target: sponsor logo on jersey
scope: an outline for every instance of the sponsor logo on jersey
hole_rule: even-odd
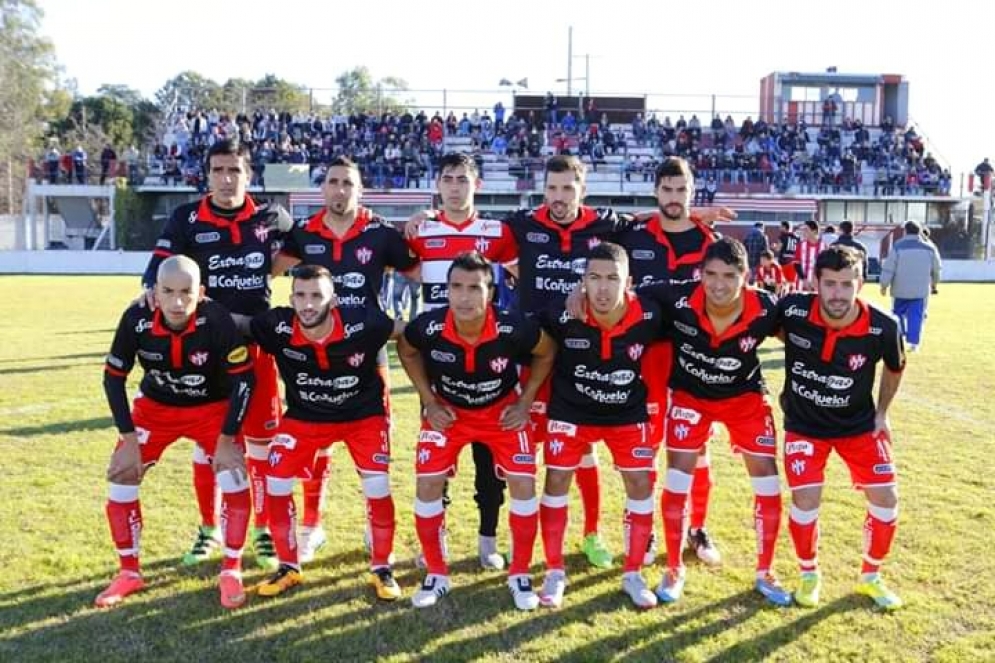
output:
[[[851,371],[856,371],[863,367],[866,364],[867,360],[866,356],[862,354],[850,354],[847,359],[848,365]]]
[[[632,449],[631,453],[634,458],[639,458],[643,459],[648,458],[653,458],[655,454],[654,449],[647,447],[636,447]]]
[[[755,442],[758,446],[769,447],[776,447],[776,437],[766,435],[756,436]]]
[[[112,354],[108,354],[106,358],[107,363],[111,364],[111,365],[120,369],[123,369],[124,364],[123,360]],[[139,354],[143,356],[142,353],[145,351],[139,350]],[[161,354],[159,357],[161,361]]]
[[[590,340],[581,338],[566,338],[564,341],[564,346],[570,349],[583,350],[589,349],[591,346]]]
[[[627,352],[632,361],[638,361],[642,355],[644,351],[644,345],[636,343],[628,347]]]
[[[587,242],[589,251],[591,249],[592,249],[601,243],[600,239],[596,237],[592,237]]]
[[[693,327],[692,326],[679,321],[673,321],[673,324],[676,329],[685,335],[690,337],[694,337],[698,335],[698,330]]]
[[[365,353],[354,353],[347,358],[347,363],[351,366],[355,368],[360,366],[363,362],[365,358]]]
[[[812,346],[812,342],[796,334],[789,332],[788,336],[788,340],[793,344],[803,349],[810,349]]]
[[[490,244],[490,240],[481,237],[476,239],[474,246],[476,251],[481,253],[485,253],[489,250]]]
[[[438,350],[432,350],[430,353],[431,358],[436,361],[442,363],[455,363],[457,359],[455,354],[449,352],[445,352]]]
[[[722,371],[733,372],[737,370],[742,366],[742,362],[738,359],[731,357],[718,357],[714,363],[715,367]]]
[[[260,269],[265,263],[265,257],[263,253],[259,252],[254,252],[246,255],[245,262],[246,266],[251,269]]]
[[[561,440],[552,440],[546,444],[546,449],[550,455],[554,456],[558,456],[562,452],[565,447],[565,443]]]
[[[279,322],[274,330],[276,334],[292,335],[293,331],[291,326],[285,322]]]
[[[418,451],[417,460],[418,464],[426,464],[430,460],[431,454],[431,449],[423,448]]]
[[[210,354],[206,351],[197,351],[199,352],[194,352],[189,355],[188,358],[191,363],[197,366],[202,366],[207,363]]]
[[[425,333],[427,336],[431,336],[444,330],[445,328],[445,322],[431,322],[427,327]]]
[[[340,281],[346,288],[357,289],[362,288],[366,282],[366,278],[364,274],[357,272],[349,272],[342,275]]]
[[[380,453],[374,453],[371,458],[374,463],[381,464],[390,464],[390,457],[388,454]]]
[[[577,432],[577,426],[571,423],[557,420],[549,420],[547,426],[547,432],[551,434],[560,434],[570,436],[575,436]]]
[[[304,248],[305,253],[309,255],[318,255],[326,253],[327,249],[326,245],[320,244],[307,244]]]
[[[512,458],[513,462],[517,464],[530,465],[535,464],[535,456],[532,454],[515,454]]]
[[[447,243],[446,239],[440,239],[437,238],[433,239],[429,239],[425,241],[425,247],[428,249],[442,249],[446,247]]]
[[[809,312],[807,309],[804,309],[794,305],[791,305],[785,310],[784,315],[786,317],[798,317],[803,318],[808,316]]]
[[[501,373],[507,368],[509,361],[507,357],[496,357],[490,361],[490,367],[494,373]]]
[[[790,467],[792,472],[796,475],[801,475],[804,473],[806,466],[806,461],[800,459],[796,459],[790,463]]]
[[[675,302],[674,307],[676,309],[690,309],[690,304],[687,297],[683,296]]]
[[[249,357],[248,348],[243,345],[235,348],[227,354],[227,361],[232,364],[238,364],[246,361]]]
[[[445,445],[447,441],[447,436],[440,432],[432,430],[422,430],[419,435],[419,443],[429,444],[433,444],[440,447]]]
[[[190,387],[198,387],[206,382],[205,376],[198,374],[189,374],[180,377],[179,381],[184,385]]]
[[[498,325],[497,330],[499,334],[509,334],[513,333],[514,329],[513,325]]]
[[[634,260],[654,260],[656,255],[654,251],[650,250],[638,249],[632,251],[632,256]]]
[[[889,464],[877,464],[873,466],[872,470],[874,474],[884,475],[893,473],[894,469],[892,464],[888,463]]]
[[[360,323],[348,324],[344,325],[343,333],[345,338],[350,338],[357,333],[362,332],[365,328],[365,323],[359,322]]]
[[[350,375],[336,377],[333,382],[333,387],[342,390],[349,389],[357,385],[360,381],[358,376]]]
[[[287,357],[296,361],[305,362],[308,360],[307,355],[301,352],[288,348],[282,348],[282,354]]]
[[[153,325],[152,320],[143,318],[138,320],[135,327],[135,332],[140,334],[148,330],[152,329]]]
[[[205,232],[201,233],[198,233],[194,236],[194,240],[196,243],[203,244],[215,242],[220,241],[220,233],[216,232]]]
[[[256,224],[253,229],[253,233],[259,242],[266,242],[269,232],[269,228],[260,224]]]
[[[690,427],[682,423],[674,427],[674,433],[678,440],[682,441],[686,439],[690,433]]]
[[[371,260],[373,256],[372,250],[365,246],[356,249],[355,253],[356,257],[360,264],[364,265],[368,264]]]
[[[675,420],[686,421],[692,424],[698,424],[701,419],[701,414],[695,410],[674,405],[670,411],[670,418]]]
[[[150,361],[163,361],[164,358],[162,354],[139,349],[137,353],[140,357],[146,359]]]
[[[548,234],[536,232],[528,232],[526,236],[527,241],[533,243],[547,243],[550,241],[550,237]]]

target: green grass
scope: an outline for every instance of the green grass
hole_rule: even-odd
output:
[[[177,562],[192,540],[197,514],[191,486],[189,442],[178,443],[148,477],[142,491],[146,521],[142,555],[150,588],[114,611],[92,609],[92,600],[115,571],[115,558],[103,512],[106,464],[115,438],[100,384],[102,359],[122,308],[136,292],[137,279],[124,277],[0,277],[0,528],[0,661],[276,660],[704,661],[821,660],[895,661],[900,660],[970,661],[995,659],[995,565],[992,561],[995,485],[995,355],[989,350],[995,327],[995,287],[983,285],[947,285],[932,302],[924,352],[912,356],[892,417],[901,477],[901,517],[895,546],[884,572],[908,605],[900,614],[880,614],[852,592],[859,566],[863,499],[850,489],[840,461],[831,461],[822,520],[823,603],[817,609],[771,609],[750,591],[754,551],[750,488],[744,471],[722,441],[712,446],[717,478],[709,524],[726,558],[718,571],[692,565],[684,599],[677,605],[639,613],[619,590],[619,571],[590,570],[578,556],[580,507],[572,502],[570,585],[563,610],[515,613],[501,574],[476,569],[476,515],[472,500],[472,460],[465,453],[450,515],[454,592],[436,609],[416,612],[406,600],[393,605],[377,604],[364,580],[361,492],[346,451],[338,446],[326,523],[332,539],[306,573],[307,584],[286,598],[251,601],[245,609],[229,614],[218,606],[213,568],[187,571]],[[420,578],[411,561],[418,547],[412,516],[415,401],[409,388],[395,395],[398,424],[392,482],[398,510],[398,575],[408,597]],[[621,485],[603,448],[604,530],[615,551],[620,548]],[[788,585],[795,582],[793,551],[784,527],[775,566]],[[772,384],[780,390],[781,353],[774,344],[763,348]],[[661,575],[658,567],[647,574],[654,585]],[[394,385],[408,385],[395,369]],[[251,570],[250,583],[263,576]]]

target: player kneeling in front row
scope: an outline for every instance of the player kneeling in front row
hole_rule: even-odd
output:
[[[563,544],[566,527],[569,485],[587,447],[594,442],[604,441],[622,475],[627,498],[624,525],[628,528],[629,542],[624,562],[622,588],[639,608],[652,608],[658,601],[639,572],[652,531],[653,515],[653,489],[650,477],[658,447],[649,434],[646,386],[641,376],[644,350],[662,336],[662,315],[655,303],[626,292],[631,285],[628,258],[622,246],[603,242],[590,250],[582,282],[586,300],[586,315],[575,319],[561,306],[548,312],[544,325],[559,346],[552,376],[547,431],[542,431],[547,472],[540,514],[547,572],[539,600],[548,608],[562,605],[566,584]]]
[[[389,427],[383,398],[384,384],[377,367],[377,353],[390,338],[395,338],[404,324],[394,322],[376,306],[340,308],[332,307],[334,291],[331,272],[325,267],[306,265],[294,267],[290,307],[275,308],[252,319],[250,326],[252,336],[265,352],[274,356],[285,387],[288,406],[270,449],[267,489],[271,528],[280,565],[275,575],[257,588],[260,596],[275,596],[302,582],[296,535],[296,508],[292,492],[297,478],[306,480],[314,478],[318,454],[335,442],[344,440],[361,479],[372,538],[370,581],[381,600],[394,601],[402,595],[389,563],[395,530],[395,512],[388,479],[390,455]]]
[[[109,495],[106,511],[121,568],[115,580],[95,600],[97,607],[110,607],[144,587],[139,564],[139,541],[143,523],[138,490],[146,470],[158,460],[165,449],[182,436],[192,439],[213,457],[213,465],[222,493],[222,532],[224,551],[220,581],[221,603],[226,608],[236,608],[246,601],[241,578],[241,555],[246,536],[250,509],[249,488],[242,443],[236,440],[250,398],[254,381],[249,353],[227,310],[213,301],[204,301],[199,268],[194,261],[184,256],[173,256],[160,263],[155,291],[158,307],[154,310],[133,304],[123,314],[105,365],[104,387],[120,438],[108,467]],[[145,372],[133,409],[129,411],[125,380],[133,367],[136,355]]]
[[[773,605],[788,606],[793,600],[771,572],[781,516],[781,498],[776,459],[776,432],[757,353],[758,345],[778,331],[777,302],[771,294],[747,286],[748,272],[747,252],[740,241],[724,237],[705,249],[701,282],[681,285],[653,284],[636,290],[639,294],[655,299],[670,323],[674,354],[670,383],[672,392],[665,424],[668,468],[661,501],[667,550],[667,570],[655,594],[666,604],[680,600],[685,582],[685,569],[681,561],[685,508],[698,453],[707,440],[713,423],[722,423],[728,428],[733,449],[741,453],[754,490],[754,523],[758,545],[755,587]]]
[[[785,384],[781,399],[785,418],[784,464],[792,499],[789,527],[801,569],[801,583],[793,598],[802,606],[815,606],[819,600],[821,578],[817,564],[818,524],[826,460],[834,449],[847,464],[854,486],[863,489],[868,502],[865,524],[862,575],[857,591],[872,598],[878,606],[889,611],[902,605],[900,598],[885,586],[878,571],[888,553],[895,533],[898,510],[897,473],[892,456],[888,409],[900,385],[905,358],[900,325],[894,316],[857,297],[863,282],[861,254],[851,247],[834,245],[818,254],[814,267],[815,294],[792,294],[779,301],[785,347]],[[872,396],[877,363],[884,362],[876,406]]]
[[[455,474],[459,452],[475,440],[489,446],[494,458],[494,470],[507,480],[510,496],[509,522],[512,540],[508,582],[517,609],[534,610],[540,603],[532,587],[529,569],[538,527],[538,505],[535,492],[535,447],[529,431],[529,413],[538,389],[550,371],[556,348],[535,322],[500,310],[493,304],[494,278],[491,263],[477,251],[458,255],[447,272],[448,305],[425,313],[408,325],[398,347],[399,357],[420,397],[424,416],[417,449],[415,519],[428,573],[419,591],[411,598],[415,608],[435,605],[450,589],[447,564],[441,545],[445,516],[442,498],[446,478]],[[530,360],[528,382],[520,385],[519,364]]]

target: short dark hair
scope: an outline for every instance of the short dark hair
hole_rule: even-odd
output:
[[[329,269],[321,265],[309,264],[298,264],[292,268],[289,272],[294,281],[299,280],[305,281],[316,280],[326,278],[330,281],[333,281],[332,275]]]
[[[329,170],[333,167],[343,167],[354,170],[359,174],[360,170],[358,164],[347,156],[340,155],[333,158],[327,165],[326,176],[327,178],[327,170]]]
[[[231,156],[242,157],[248,170],[250,166],[251,158],[251,151],[249,145],[236,140],[225,139],[218,142],[209,148],[205,158],[206,170],[210,172],[211,159],[215,156]]]
[[[628,273],[629,261],[628,256],[625,250],[621,245],[610,242],[601,242],[593,247],[589,252],[587,257],[587,261],[598,260],[610,261],[618,263],[625,268]]]
[[[453,169],[463,166],[468,174],[472,173],[475,178],[479,178],[479,171],[476,162],[471,155],[465,153],[451,152],[442,156],[439,160],[437,166],[437,177],[441,177],[443,173],[446,169]]]
[[[824,230],[824,232],[829,233],[835,233],[835,228],[831,225],[827,225]]]
[[[814,232],[818,232],[819,228],[818,223],[814,220],[811,219],[804,222],[804,225]]]
[[[863,277],[862,270],[863,258],[862,254],[850,246],[835,244],[820,252],[817,258],[815,266],[816,279],[821,277],[823,270],[839,271],[849,268],[853,269],[859,278]]]
[[[483,272],[487,277],[487,282],[488,288],[493,290],[495,283],[494,272],[492,264],[483,254],[478,251],[468,251],[460,254],[453,260],[447,272],[447,284],[450,280],[452,274],[455,269],[468,272]]]
[[[783,230],[788,231],[790,232],[791,228],[791,224],[787,221],[783,221],[779,223],[781,224],[780,225]]]
[[[840,223],[840,229],[842,233],[848,234],[852,234],[854,228],[853,223],[847,220],[845,220]]]
[[[554,155],[547,160],[545,166],[545,174],[554,173],[562,173],[573,172],[576,181],[583,182],[586,177],[586,169],[583,163],[577,157],[570,155]]]
[[[723,236],[707,247],[702,261],[702,265],[711,260],[719,260],[724,263],[734,267],[741,271],[747,271],[749,263],[747,252],[742,242],[737,239],[727,236]]]
[[[757,229],[763,230],[764,226],[764,222],[757,222],[753,224],[753,227]]]
[[[666,158],[660,163],[655,172],[654,188],[658,188],[662,179],[672,177],[678,177],[685,176],[688,180],[689,186],[693,186],[694,174],[688,161],[680,157],[675,157],[671,156]]]
[[[913,235],[918,235],[921,229],[918,223],[914,221],[907,221],[904,225],[904,230],[906,234]]]
[[[775,255],[774,254],[771,250],[768,249],[763,251],[760,253],[761,258],[766,258],[770,260],[774,260],[775,259]]]

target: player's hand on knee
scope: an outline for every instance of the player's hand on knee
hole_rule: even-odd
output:
[[[502,412],[500,416],[499,423],[503,430],[521,430],[528,423],[531,409],[531,404],[527,404],[520,400],[515,403],[506,407]]]
[[[440,431],[448,429],[452,425],[456,418],[455,414],[452,409],[436,401],[432,401],[425,404],[424,409],[425,417],[434,430]]]
[[[126,485],[140,485],[143,473],[143,467],[140,448],[136,433],[132,432],[121,435],[121,442],[112,454],[107,473],[107,480],[111,483]]]
[[[246,480],[247,474],[245,458],[242,449],[236,444],[233,436],[220,434],[218,440],[212,462],[215,474],[226,471],[230,472],[239,479]]]

